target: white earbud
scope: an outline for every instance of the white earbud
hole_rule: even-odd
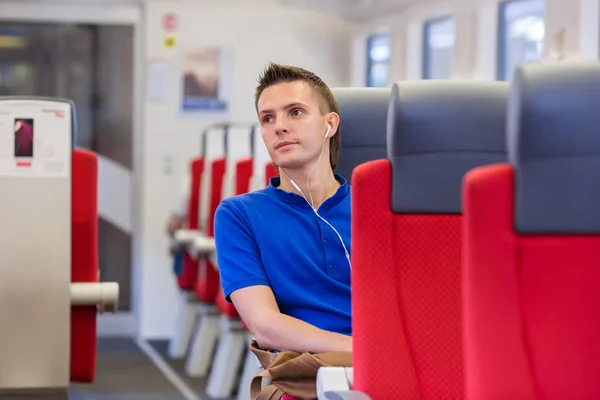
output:
[[[327,138],[331,130],[331,126],[332,125],[328,124],[328,128],[325,135],[325,138]]]

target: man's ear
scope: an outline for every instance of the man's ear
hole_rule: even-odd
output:
[[[328,136],[330,138],[334,136],[338,131],[338,130],[340,123],[340,117],[337,113],[333,112],[332,112],[330,114],[329,112],[328,124],[332,127]]]

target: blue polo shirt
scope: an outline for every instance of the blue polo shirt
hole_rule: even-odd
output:
[[[281,312],[328,331],[351,335],[351,302],[350,267],[340,240],[333,229],[317,217],[309,204],[298,194],[279,189],[280,177],[271,178],[269,186],[264,189],[225,199],[220,203],[215,215],[215,238],[221,282],[227,301],[231,302],[229,295],[236,290],[254,285],[265,285],[272,289]],[[351,249],[351,195],[349,186],[343,177],[334,175],[341,184],[336,193],[325,201],[318,209],[319,215],[329,222],[340,234],[349,253]]]

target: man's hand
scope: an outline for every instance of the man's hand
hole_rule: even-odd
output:
[[[182,228],[185,221],[185,218],[183,218],[177,215],[173,214],[169,217],[169,219],[166,226],[166,230],[167,234],[171,237],[173,237],[176,231]]]
[[[333,351],[352,351],[352,337],[323,330],[298,319],[282,314],[278,307],[273,292],[269,286],[253,286],[234,291],[231,295],[231,299],[241,317],[255,338],[260,347],[269,350],[292,350],[300,353],[309,352],[319,353]]]

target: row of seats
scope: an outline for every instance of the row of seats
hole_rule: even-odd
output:
[[[394,83],[388,103],[387,157],[359,165],[352,176],[352,235],[353,369],[321,368],[318,379],[320,399],[545,399],[591,399],[600,397],[600,354],[600,325],[593,320],[600,303],[600,115],[597,110],[600,99],[600,63],[562,63],[527,65],[518,69],[513,83],[436,81]],[[368,111],[345,117],[359,121],[368,117]]]
[[[203,153],[190,163],[190,195],[188,207],[188,227],[175,233],[176,246],[185,251],[182,268],[177,271],[177,280],[181,293],[177,322],[169,348],[169,355],[174,358],[187,358],[185,370],[188,375],[194,377],[209,377],[206,393],[215,398],[223,398],[231,396],[240,377],[238,372],[243,360],[249,338],[248,333],[234,307],[226,302],[221,291],[213,237],[213,223],[215,211],[223,198],[261,188],[267,185],[269,178],[276,175],[276,171],[268,157],[260,153],[262,140],[255,125],[248,125],[227,123],[212,125],[205,129],[201,136]],[[248,380],[258,371],[256,362],[252,358],[245,368]],[[239,398],[248,399],[249,393],[240,389]],[[240,384],[242,388],[249,387],[249,380],[247,384]],[[232,150],[233,146],[238,150],[236,155]],[[245,146],[247,151],[238,151]]]
[[[171,343],[170,354],[175,358],[188,357],[186,372],[191,376],[199,377],[210,376],[207,393],[217,398],[231,395],[237,375],[237,371],[243,352],[247,354],[244,370],[239,384],[238,399],[247,399],[248,381],[259,371],[255,359],[245,345],[250,339],[234,307],[225,301],[223,295],[218,292],[219,285],[217,267],[213,256],[215,247],[206,244],[206,236],[212,237],[212,217],[221,199],[230,195],[243,193],[248,189],[238,189],[250,186],[252,190],[262,187],[256,184],[256,176],[248,169],[265,164],[264,158],[252,153],[250,157],[234,157],[236,188],[235,192],[223,190],[223,182],[228,180],[226,170],[228,151],[221,152],[218,157],[209,160],[205,154],[191,162],[191,196],[189,206],[189,230],[178,231],[179,242],[188,249],[183,270],[179,274],[178,279],[182,293],[178,323]],[[342,143],[342,153],[336,171],[351,180],[353,168],[365,162],[386,157],[386,139],[387,105],[391,90],[383,88],[334,88],[333,92],[339,105],[341,117]],[[221,134],[216,136],[216,141],[227,143],[229,124],[211,126],[202,133],[203,149],[210,148],[207,138],[213,129],[219,129]],[[201,217],[196,218],[203,203],[210,205],[204,217],[209,219],[206,234],[198,238]],[[267,155],[266,168],[261,184],[266,186],[268,178],[276,174]],[[200,320],[188,354],[188,347],[195,323]],[[209,163],[212,173],[209,180],[203,166]],[[259,148],[263,144],[259,136],[258,142],[250,141]],[[254,184],[247,185],[248,176],[253,176]],[[194,246],[190,238],[194,238],[200,246]],[[218,342],[219,347],[213,359],[214,349]],[[204,251],[198,251],[198,247],[204,247]],[[206,295],[210,287],[211,293]]]
[[[516,263],[521,250],[507,218],[502,225],[506,232],[494,234],[507,240],[517,255],[481,254],[491,243],[474,244],[483,237],[479,231],[498,218],[500,191],[479,204],[488,205],[471,230],[474,210],[469,215],[470,182],[484,172],[512,168],[518,187],[515,203],[504,202],[507,212],[517,205],[516,212],[540,225],[537,233],[529,232],[527,238],[553,232],[549,212],[562,221],[586,220],[593,227],[599,213],[589,214],[598,198],[590,195],[593,180],[577,161],[567,173],[553,166],[547,176],[539,172],[540,159],[555,157],[554,152],[570,148],[564,142],[572,139],[573,127],[553,121],[552,116],[576,125],[581,137],[574,147],[591,152],[595,149],[590,131],[599,125],[588,114],[593,103],[591,88],[597,73],[596,65],[527,66],[520,70],[512,87],[502,82],[401,82],[388,89],[362,88],[335,88],[334,93],[340,106],[343,137],[338,173],[351,178],[353,189],[353,308],[355,348],[355,388],[369,394],[373,399],[401,397],[418,398],[464,398],[466,366],[470,360],[482,374],[491,367],[481,367],[482,360],[474,361],[461,343],[483,343],[487,335],[503,336],[505,319],[482,322],[480,326],[498,328],[484,333],[464,329],[463,319],[469,320],[468,305],[490,304],[489,288],[483,293],[465,285],[471,275],[468,265],[480,274],[481,265],[506,260]],[[187,324],[200,308],[201,319],[188,359],[188,374],[198,376],[210,375],[208,391],[212,397],[226,397],[232,392],[248,336],[234,308],[219,293],[218,275],[212,250],[192,253],[189,270],[201,272],[181,288],[195,294],[182,297]],[[212,179],[192,179],[192,193],[210,190],[210,218],[223,195],[222,182],[226,157],[212,161]],[[481,397],[520,397],[515,386],[471,385],[483,391]],[[247,399],[248,380],[258,369],[249,352],[237,397]],[[321,397],[331,387],[327,379],[337,373],[351,386],[353,376],[346,371],[322,370]],[[236,190],[225,195],[239,194],[259,187],[245,184],[251,173],[240,173]],[[175,335],[171,348],[172,357],[185,356],[182,335]],[[256,156],[250,164],[249,159],[237,160],[239,168],[256,168]],[[478,318],[483,321],[504,314],[479,311]],[[194,215],[201,200],[191,198],[189,215]],[[540,265],[563,260],[555,252],[541,251],[553,257]],[[496,288],[497,300],[508,299],[504,289]],[[590,167],[598,159],[576,157]],[[210,371],[213,350],[218,340],[217,356]],[[263,186],[275,171],[263,174]],[[212,218],[204,235],[211,237]],[[510,251],[506,242],[496,252]],[[209,278],[213,283],[211,295],[207,296]],[[576,208],[577,201],[586,203],[588,208]],[[475,300],[466,295],[473,291],[479,293]],[[490,258],[475,262],[470,260],[476,256]],[[373,275],[373,265],[378,265],[378,273]],[[200,157],[192,165],[206,162]],[[501,354],[512,358],[499,347]]]

